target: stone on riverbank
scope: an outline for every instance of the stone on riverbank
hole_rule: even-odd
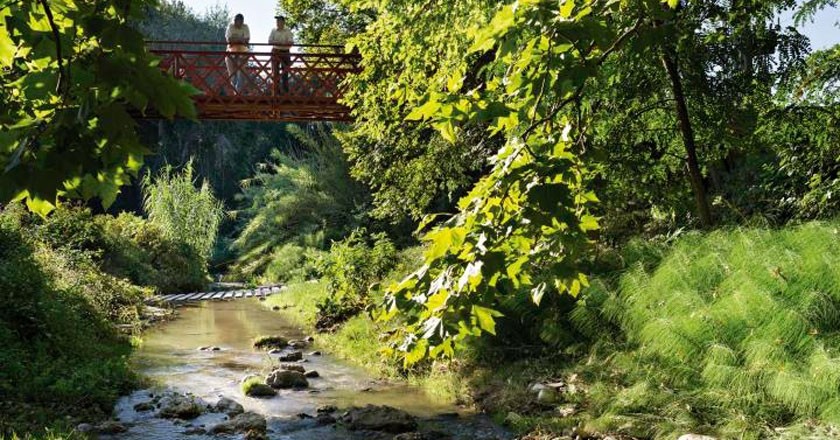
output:
[[[235,401],[226,397],[221,397],[220,399],[213,408],[213,411],[223,413],[231,417],[244,413],[244,408],[242,405]]]
[[[135,405],[134,405],[133,409],[138,412],[153,411],[155,408],[154,404],[150,401],[148,402],[142,402]]]
[[[315,370],[305,371],[304,376],[307,378],[316,378],[320,377],[319,373]]]
[[[277,359],[281,362],[289,362],[300,361],[303,357],[302,351],[296,350],[285,354],[281,354]]]
[[[95,431],[99,434],[108,435],[112,435],[122,433],[128,431],[127,427],[123,424],[119,422],[115,421],[105,421],[96,426]]]
[[[254,377],[249,379],[242,384],[242,391],[246,396],[258,398],[265,397],[273,397],[278,393],[263,381],[260,377]]]
[[[353,430],[383,431],[396,434],[413,431],[417,429],[417,423],[415,418],[406,412],[387,406],[380,406],[368,405],[362,408],[352,408],[339,419],[348,429]]]
[[[221,423],[212,427],[209,431],[214,434],[228,434],[253,432],[265,434],[267,426],[266,419],[262,416],[253,412],[244,412],[227,421]]]
[[[298,371],[284,370],[275,370],[266,377],[266,384],[273,388],[304,388],[308,387],[308,382],[303,373]]]
[[[163,418],[174,418],[186,420],[194,419],[202,414],[206,405],[195,400],[179,394],[173,394],[160,399],[160,409],[158,413],[158,417]]]
[[[280,349],[284,348],[288,346],[288,340],[280,336],[260,336],[254,340],[253,346],[257,349],[264,350],[276,349]]]
[[[306,371],[304,367],[302,365],[289,363],[281,363],[279,367],[280,370],[282,370],[297,371],[301,373],[305,373]]]

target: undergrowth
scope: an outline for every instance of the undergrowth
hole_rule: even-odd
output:
[[[840,337],[840,232],[834,224],[812,223],[779,230],[753,229],[720,230],[706,234],[691,234],[678,240],[659,265],[647,270],[641,262],[633,265],[611,287],[609,282],[596,282],[568,317],[577,330],[595,342],[588,357],[568,368],[588,375],[589,391],[585,402],[584,427],[601,432],[621,432],[640,437],[667,437],[693,431],[707,432],[727,438],[757,438],[771,434],[773,429],[810,420],[823,425],[840,425]]]

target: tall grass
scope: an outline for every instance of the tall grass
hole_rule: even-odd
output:
[[[647,272],[640,264],[621,277],[616,292],[597,285],[571,315],[572,322],[585,333],[598,338],[597,320],[619,326],[631,349],[613,355],[603,368],[613,376],[609,380],[603,377],[592,393],[592,427],[612,430],[634,419],[645,435],[666,435],[697,428],[718,432],[727,437],[755,438],[767,433],[766,429],[813,418],[827,424],[840,425],[840,235],[836,226],[824,223],[812,223],[782,230],[739,229],[685,237],[679,241],[656,269]]]
[[[184,242],[193,247],[206,263],[210,258],[224,211],[222,205],[215,197],[207,181],[202,182],[198,188],[191,160],[181,172],[177,172],[170,166],[165,167],[154,177],[147,175],[143,182],[144,208],[151,222],[161,227],[167,238]]]

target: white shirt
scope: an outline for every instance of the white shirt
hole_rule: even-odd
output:
[[[231,38],[239,41],[246,40],[250,40],[250,32],[248,26],[245,24],[238,28],[232,23],[231,23],[226,30],[225,37],[228,42],[230,42]],[[244,43],[228,43],[231,46],[244,46]]]
[[[293,37],[292,33],[288,28],[280,29],[275,28],[271,31],[268,42],[273,45],[275,49],[290,50],[293,43]]]

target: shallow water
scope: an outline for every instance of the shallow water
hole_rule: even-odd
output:
[[[187,435],[182,433],[192,427],[208,427],[220,422],[225,417],[218,414],[206,414],[195,420],[179,424],[155,418],[152,413],[138,413],[133,410],[134,404],[150,401],[150,394],[171,390],[196,396],[212,404],[222,396],[234,399],[248,410],[265,415],[269,424],[269,439],[297,439],[366,438],[328,426],[316,426],[312,419],[301,420],[298,415],[302,413],[314,415],[318,407],[329,404],[342,408],[369,404],[393,406],[425,419],[424,423],[457,438],[503,438],[507,436],[485,418],[473,416],[453,406],[431,399],[421,391],[404,384],[395,384],[374,380],[362,370],[325,353],[320,356],[307,356],[310,351],[319,350],[317,340],[304,350],[304,368],[320,372],[320,378],[309,379],[310,388],[306,390],[278,390],[278,396],[267,399],[249,398],[240,392],[240,379],[249,374],[264,375],[269,366],[277,362],[273,355],[254,350],[251,345],[253,339],[260,335],[281,335],[289,339],[302,339],[306,336],[302,330],[283,320],[280,315],[267,309],[255,299],[224,302],[202,302],[179,309],[179,317],[147,333],[142,347],[136,351],[133,359],[139,371],[156,384],[155,389],[138,391],[119,400],[116,410],[117,416],[130,427],[128,432],[115,437],[129,439],[216,438],[224,436]],[[201,346],[218,346],[220,351],[198,351]]]

